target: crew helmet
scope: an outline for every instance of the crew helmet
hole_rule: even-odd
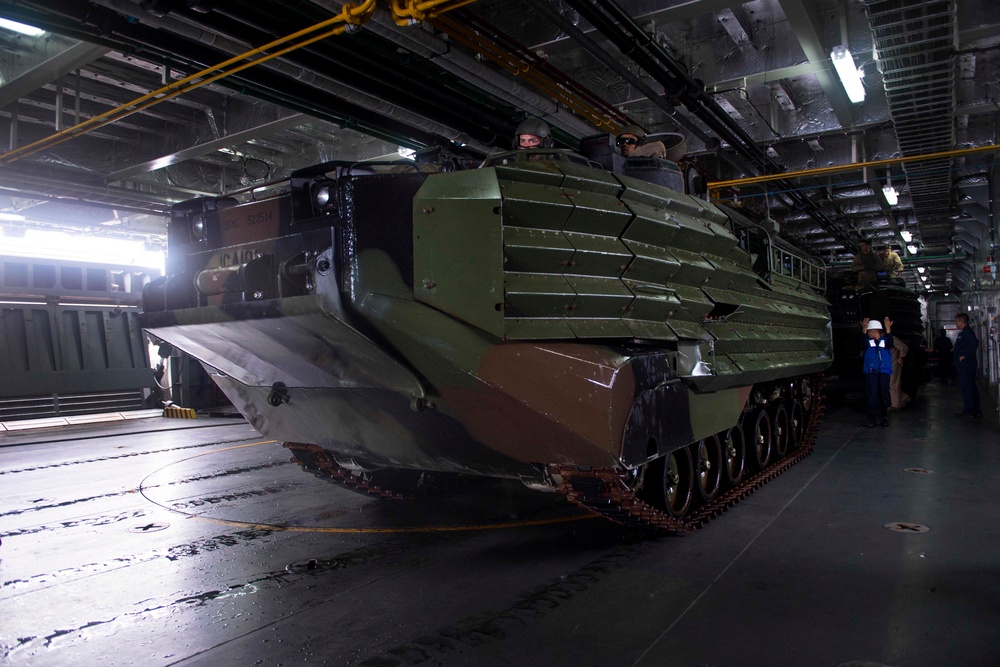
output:
[[[519,149],[519,137],[523,134],[538,136],[541,140],[540,148],[549,148],[553,147],[554,143],[549,127],[547,123],[537,118],[529,117],[522,121],[516,128],[513,138],[513,149]]]
[[[647,137],[645,130],[637,125],[627,125],[616,135],[620,137],[625,134],[634,134],[637,138],[637,145],[641,145],[646,143]]]
[[[879,330],[879,331],[883,330],[882,324],[877,320],[871,320],[867,326],[867,331],[875,330]]]

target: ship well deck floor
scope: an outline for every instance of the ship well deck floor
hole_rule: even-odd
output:
[[[401,503],[363,497],[301,472],[281,447],[256,435],[241,419],[147,420],[2,434],[0,444],[0,664],[36,665],[574,665],[845,665],[997,665],[1000,661],[1000,541],[996,490],[1000,487],[1000,427],[991,402],[983,419],[956,419],[958,389],[929,383],[888,428],[864,429],[861,397],[831,401],[814,453],[692,536],[632,541],[613,525],[589,517],[552,495],[535,493],[511,483],[480,479],[439,491],[436,499]],[[890,531],[883,526],[895,522],[928,526],[930,532]]]

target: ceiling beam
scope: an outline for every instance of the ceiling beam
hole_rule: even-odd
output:
[[[784,79],[788,79],[811,74],[817,75],[821,72],[829,70],[829,58],[824,62],[809,62],[768,70],[739,77],[706,84],[706,91],[711,94],[735,88],[740,88],[771,83]],[[863,62],[871,59],[872,52],[868,50],[853,55]]]
[[[154,171],[186,160],[195,159],[214,152],[218,150],[300,125],[306,122],[311,118],[303,114],[293,114],[284,118],[257,126],[210,141],[203,143],[127,167],[108,174],[104,179],[108,184],[127,179],[138,174]]]
[[[106,47],[84,43],[78,43],[5,83],[0,88],[0,108],[4,108],[47,84],[51,83],[105,55],[110,50]]]
[[[806,7],[802,0],[779,0],[780,5],[790,23],[803,51],[810,63],[823,66],[815,74],[841,126],[846,129],[853,126],[854,118],[852,106],[841,83],[832,70],[830,58],[821,41],[821,27],[814,19],[816,12],[814,8]]]

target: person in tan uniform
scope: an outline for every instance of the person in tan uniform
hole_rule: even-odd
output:
[[[909,351],[908,346],[901,338],[895,338],[892,350],[892,370],[889,389],[891,405],[888,409],[890,411],[897,411],[902,409],[912,400],[910,396],[904,393],[901,388],[901,378],[903,367],[903,360]]]
[[[903,266],[901,259],[897,253],[892,250],[891,244],[886,243],[882,250],[881,257],[883,268],[886,272],[887,276],[890,280],[898,280],[902,278]]]
[[[648,142],[646,132],[640,127],[636,125],[626,125],[617,136],[616,143],[624,157],[646,157],[665,158],[667,153],[665,145],[659,141]]]

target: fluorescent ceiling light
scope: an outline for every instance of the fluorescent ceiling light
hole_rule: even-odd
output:
[[[910,243],[912,240],[912,233],[905,229],[900,232],[901,237],[905,243]]]
[[[41,36],[45,31],[35,27],[6,19],[0,18],[0,28],[2,28],[30,36]]]
[[[26,220],[25,216],[20,214],[14,214],[10,213],[0,212],[0,221],[22,222]]]
[[[926,268],[922,266],[918,267],[917,266],[917,271],[921,274],[923,274],[926,270]]]
[[[912,244],[906,246],[908,251],[911,255],[913,255],[917,254],[918,250],[919,250],[917,246]]]
[[[898,194],[894,187],[890,185],[883,186],[883,193],[887,202],[891,206],[897,205],[898,200]],[[904,237],[904,240],[908,242],[910,239]]]
[[[920,275],[920,280],[925,281],[929,280],[927,279],[929,278],[925,275]]]
[[[865,100],[865,92],[860,73],[848,48],[843,45],[838,45],[831,52],[831,58],[840,79],[851,102],[859,103]]]

